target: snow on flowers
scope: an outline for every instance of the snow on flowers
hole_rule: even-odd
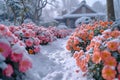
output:
[[[12,34],[8,28],[9,27],[3,26],[5,25],[0,25],[0,77],[1,79],[5,79],[5,80],[9,79],[13,80],[14,79],[19,78],[24,75],[24,73],[32,67],[32,65],[29,57],[27,56],[26,58],[26,55],[28,55],[26,50],[24,46],[22,44],[21,46],[21,42],[23,44],[25,43],[23,43],[13,34]],[[23,61],[26,60],[28,61],[24,64],[29,64],[31,65],[26,65],[26,66],[22,64],[19,64]],[[21,67],[20,67],[21,65],[25,68],[24,71],[21,71]]]
[[[20,44],[23,45],[24,45],[29,54],[35,54],[39,52],[40,52],[40,45],[46,45],[51,42],[57,39],[58,35],[60,38],[63,38],[70,34],[70,30],[65,29],[61,30],[57,29],[56,27],[52,27],[46,28],[42,26],[40,27],[33,24],[29,24],[31,23],[27,24],[23,24],[20,26],[10,26],[9,29],[17,38],[21,40],[24,44]]]
[[[97,25],[95,22],[92,26],[89,25],[83,25],[77,28],[75,32],[73,34],[69,39],[67,43],[67,44],[66,48],[71,51],[72,51],[74,57],[76,61],[77,66],[85,73],[83,74],[90,78],[94,78],[96,80],[107,80],[120,79],[120,45],[120,31],[116,29],[114,30],[112,30],[110,24],[112,23],[110,22],[99,22],[99,25],[97,21]],[[84,28],[82,27],[84,26]]]
[[[29,54],[35,54],[40,52],[40,45],[45,45],[55,40],[59,37],[60,38],[66,37],[70,32],[70,30],[60,30],[54,27],[44,28],[46,27],[39,27],[33,24],[23,24],[20,26],[7,26],[0,24],[0,79],[6,80],[10,79],[11,80],[18,79],[23,80],[24,78],[25,73],[31,68],[32,68],[32,64],[30,58],[29,59]]]

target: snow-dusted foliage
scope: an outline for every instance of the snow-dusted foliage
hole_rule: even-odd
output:
[[[0,25],[0,79],[5,80],[19,80],[23,79],[24,75],[25,77],[25,72],[32,67],[32,64],[30,60],[30,57],[29,57],[24,45],[24,43],[17,38],[14,34],[12,34],[8,28],[9,27],[3,26],[5,25]]]
[[[92,20],[90,17],[80,17],[82,18],[78,18],[75,22],[75,26],[78,26],[82,24],[88,24],[93,21]]]
[[[0,73],[0,79],[7,80],[21,80],[25,79],[25,78],[29,73],[32,77],[33,76],[35,75],[31,72],[26,74],[26,73],[30,68],[34,67],[38,67],[36,66],[39,65],[33,62],[31,63],[31,58],[34,59],[28,54],[34,54],[38,55],[35,53],[40,53],[40,44],[44,44],[44,45],[57,39],[58,34],[60,39],[61,38],[68,36],[70,32],[70,30],[65,29],[67,30],[61,29],[63,30],[57,29],[54,27],[44,28],[46,27],[39,27],[33,24],[23,24],[20,26],[6,26],[1,24],[0,27]],[[44,56],[41,56],[41,60],[39,62],[43,63],[43,61],[47,60],[50,60],[46,58],[44,60]],[[44,71],[45,71],[49,68],[47,67],[49,66],[45,67],[42,65]],[[49,63],[54,65],[55,63],[51,61],[51,62]],[[47,72],[42,75],[46,75],[49,73]],[[39,60],[39,58],[37,56],[36,58],[38,58],[37,60]],[[43,64],[46,66],[47,64],[48,63]],[[54,32],[57,32],[57,35],[55,35],[56,33]],[[34,66],[31,64],[36,64]],[[30,79],[32,80],[31,77]],[[41,54],[37,54],[39,55]],[[35,79],[37,80],[37,78]],[[35,55],[34,57],[35,58]]]
[[[111,26],[112,22],[95,22],[94,24],[90,25],[82,25],[75,30],[75,31],[69,39],[67,43],[67,44],[66,48],[72,52],[74,57],[76,61],[77,66],[78,66],[83,73],[84,71],[84,75],[90,79],[92,78],[96,80],[111,80],[109,79],[118,80],[120,79],[120,61],[119,56],[120,58],[120,33],[117,22],[120,22],[118,21],[117,21],[112,25]]]

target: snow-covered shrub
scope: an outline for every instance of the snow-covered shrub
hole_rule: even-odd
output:
[[[36,34],[37,38],[41,40],[41,43],[39,44],[44,45],[48,44],[48,43],[53,41],[55,37],[54,37],[53,33],[51,33],[49,29],[41,26],[41,28],[40,26],[36,32]]]
[[[18,26],[18,27],[11,26],[9,27],[10,31],[14,33],[19,39],[25,43],[26,50],[27,50],[29,54],[35,54],[39,52],[40,52],[40,48],[39,43],[40,45],[40,41],[36,36],[36,32],[34,31],[35,25],[31,24],[23,24],[22,26]]]
[[[111,29],[109,29],[105,30],[102,34],[102,35],[97,36],[92,39],[90,43],[90,46],[89,44],[86,52],[85,52],[81,50],[81,51],[77,53],[76,52],[74,56],[76,60],[76,63],[81,70],[86,73],[87,76],[91,76],[96,80],[105,80],[103,79],[108,80],[114,80],[116,78],[119,80],[120,78],[120,31],[117,30],[111,31]]]
[[[21,41],[11,32],[10,31],[5,25],[0,25],[0,79],[5,80],[21,80],[21,79],[23,80],[23,76],[25,76],[25,72],[32,67],[32,64],[29,57],[28,56],[27,52],[24,45],[26,45]]]
[[[69,29],[63,29],[65,28],[61,29],[57,27],[49,27],[49,31],[50,29],[54,35],[55,36],[58,38],[63,38],[69,35],[72,31]]]
[[[46,28],[42,26],[40,26],[40,27],[33,24],[33,23],[29,23],[27,24],[23,24],[20,26],[10,26],[9,29],[11,32],[15,34],[15,36],[16,36],[26,44],[26,41],[27,42],[31,43],[31,46],[28,46],[26,45],[26,48],[30,54],[29,50],[30,48],[31,53],[32,51],[34,55],[36,52],[36,51],[34,52],[35,47],[34,47],[35,45],[38,49],[38,44],[37,45],[32,42],[37,41],[39,42],[36,42],[40,44],[43,45],[49,44],[48,43],[53,41],[57,39],[55,38],[63,38],[70,34],[71,30],[67,29],[59,29],[55,27],[52,27]]]
[[[74,53],[74,55],[73,55],[76,61],[77,66],[84,72],[84,76],[87,76],[89,79],[92,78],[96,80],[112,80],[116,79],[119,80],[120,78],[120,46],[120,31],[117,29],[112,30],[111,26],[111,22],[100,22],[99,26],[96,22],[94,26],[81,29],[81,26],[79,30],[78,27],[76,31],[83,31],[82,33],[84,32],[83,36],[87,35],[86,39],[82,37],[79,35],[81,37],[78,37],[78,33],[80,32],[75,32],[68,42],[67,47],[68,50],[71,50],[71,45],[78,45],[76,46],[80,49],[75,50],[73,47]],[[87,42],[88,40],[87,40],[91,34],[86,34],[85,31],[89,31],[90,32],[92,31],[93,36],[89,39],[89,42]],[[82,40],[83,42],[82,46],[81,43],[82,42],[78,42]],[[85,43],[85,47],[84,45]]]
[[[78,18],[75,22],[75,26],[78,26],[82,24],[88,24],[92,22],[92,19],[89,17],[80,17],[82,18]]]
[[[75,32],[71,35],[67,43],[66,48],[71,51],[72,51],[73,54],[75,51],[79,51],[82,50],[86,51],[87,44],[88,46],[90,42],[93,37],[100,34],[106,29],[111,26],[108,26],[113,23],[111,22],[105,22],[99,21],[101,22],[96,22],[93,24],[84,24],[76,28]]]

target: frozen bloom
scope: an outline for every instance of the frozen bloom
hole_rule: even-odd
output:
[[[23,55],[22,53],[18,54],[20,53],[12,53],[11,56],[11,60],[15,62],[18,62],[22,59]]]
[[[107,50],[103,50],[105,51],[101,51],[101,55],[103,62],[107,57],[111,57],[111,53]]]
[[[40,44],[40,40],[38,38],[34,38],[34,43],[35,45],[39,45]]]
[[[6,68],[3,70],[3,74],[8,77],[12,77],[11,76],[13,73],[13,69],[11,65],[9,63]]]
[[[111,56],[112,57],[107,57],[104,63],[105,65],[112,66],[116,66],[117,64],[117,62],[115,58]]]
[[[33,41],[29,39],[28,38],[25,42],[26,46],[31,47],[33,45]]]
[[[112,51],[116,51],[118,49],[119,43],[118,41],[112,40],[111,42],[110,40],[107,44],[107,47]]]
[[[8,44],[4,42],[0,42],[0,52],[5,58],[9,56],[10,53],[11,55],[11,48]]]
[[[100,63],[101,59],[100,52],[94,52],[92,59],[92,61],[96,64]]]
[[[116,75],[116,71],[111,68],[112,67],[106,66],[102,69],[102,77],[107,80],[113,80],[114,79]]]
[[[34,46],[34,52],[39,52],[40,51],[40,47],[38,46]]]
[[[19,71],[24,72],[25,72],[30,68],[32,67],[32,63],[27,59],[23,60],[21,60],[19,64]]]

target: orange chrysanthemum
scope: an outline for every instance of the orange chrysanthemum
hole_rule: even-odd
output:
[[[76,60],[78,58],[79,59],[84,53],[83,49],[82,51],[81,49],[80,52],[75,52],[73,56]]]
[[[101,57],[103,61],[107,59],[106,58],[111,56],[111,53],[107,50],[103,50],[105,51],[101,51]]]
[[[113,80],[115,77],[116,73],[115,69],[114,71],[111,67],[108,66],[105,66],[102,70],[102,77],[107,80]]]
[[[120,31],[114,30],[116,31],[112,31],[111,33],[111,36],[115,38],[119,36],[120,36]]]
[[[116,41],[109,41],[107,44],[108,49],[110,49],[112,51],[116,51],[118,49],[119,43]]]
[[[70,51],[71,49],[69,45],[68,46],[67,44],[66,49]]]
[[[80,47],[75,45],[73,45],[73,49],[77,51],[81,50],[80,49]]]
[[[80,44],[79,43],[79,39],[78,38],[74,38],[74,45]]]
[[[86,60],[84,59],[80,61],[81,65],[82,66],[79,66],[82,71],[82,72],[86,72],[87,69],[86,64]]]
[[[87,54],[86,57],[86,62],[89,62],[90,58],[90,54]]]
[[[28,52],[29,54],[33,54],[35,52],[31,49],[29,49]]]
[[[105,65],[112,66],[116,66],[117,62],[115,58],[111,56],[112,57],[107,57],[104,63]]]
[[[92,61],[96,64],[100,63],[101,59],[100,54],[100,52],[94,52],[93,56],[92,57]]]

